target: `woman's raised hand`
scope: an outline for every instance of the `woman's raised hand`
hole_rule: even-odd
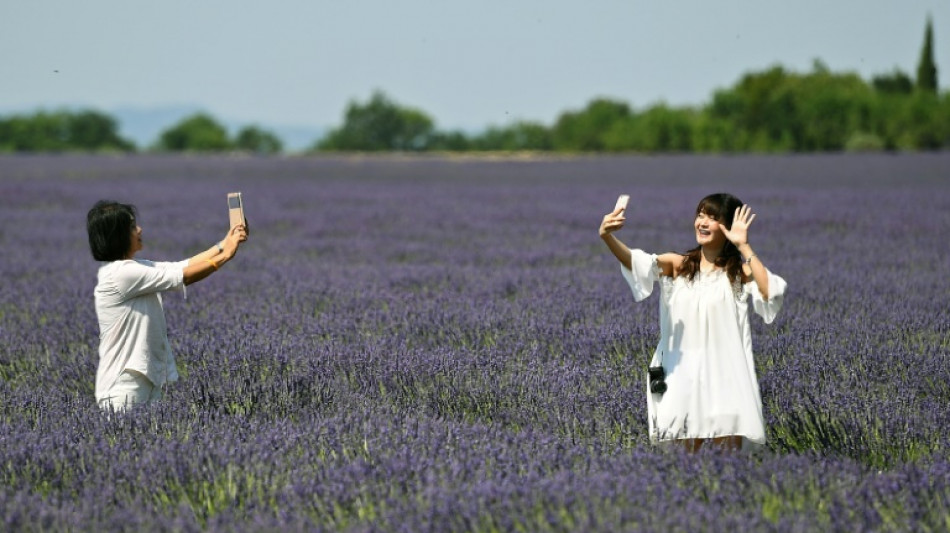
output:
[[[733,243],[737,247],[748,243],[748,229],[756,215],[751,210],[749,206],[745,204],[736,209],[731,228],[727,228],[723,225],[721,230],[728,240]]]
[[[230,229],[223,242],[222,246],[229,257],[233,257],[236,253],[240,243],[247,241],[247,232],[244,225],[236,225]]]
[[[604,216],[602,223],[599,230],[599,234],[602,238],[623,227],[625,220],[625,208],[619,207],[610,213]]]

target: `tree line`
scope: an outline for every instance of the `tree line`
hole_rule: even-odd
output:
[[[92,110],[85,110],[77,112],[61,111],[48,112],[42,111],[29,115],[16,115],[0,118],[0,152],[57,152],[78,151],[101,152],[134,152],[138,150],[134,142],[120,137],[116,120],[107,114]],[[184,119],[161,133],[155,144],[146,149],[150,151],[169,152],[190,151],[202,152],[239,151],[269,154],[280,153],[283,144],[275,134],[256,126],[245,126],[232,138],[224,127],[208,114],[198,113]]]
[[[393,151],[420,152],[449,151],[654,152],[798,152],[907,150],[938,150],[950,147],[950,92],[939,94],[933,50],[932,23],[928,20],[915,79],[898,69],[864,80],[853,73],[834,73],[816,59],[811,72],[796,73],[779,66],[745,74],[731,87],[715,91],[709,103],[699,107],[673,107],[660,103],[638,110],[619,100],[596,98],[581,109],[562,113],[551,126],[523,120],[506,126],[491,126],[479,134],[438,130],[433,119],[423,110],[400,105],[378,90],[364,103],[351,100],[345,111],[342,124],[314,143],[311,152],[361,151],[368,152]],[[116,120],[96,111],[62,112],[0,118],[0,152],[65,151],[135,151],[135,144],[118,136]],[[278,136],[257,126],[247,126],[231,138],[224,127],[208,114],[195,114],[165,130],[149,150],[214,152],[235,150],[263,154],[281,153],[283,146]]]

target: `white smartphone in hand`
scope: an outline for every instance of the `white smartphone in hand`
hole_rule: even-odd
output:
[[[244,214],[243,199],[240,192],[232,192],[227,195],[229,210],[229,217],[230,227],[232,228],[238,225],[244,225],[246,228],[246,219]]]
[[[617,202],[615,206],[615,211],[619,209],[626,210],[629,199],[629,195],[621,194],[618,198]]]

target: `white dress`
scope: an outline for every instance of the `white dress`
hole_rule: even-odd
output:
[[[135,259],[109,262],[99,268],[97,284],[94,291],[95,307],[100,329],[99,359],[95,389],[96,401],[100,402],[110,397],[110,390],[124,370],[133,370],[142,374],[157,387],[178,380],[176,362],[167,338],[167,329],[162,301],[161,292],[172,290],[185,290],[183,272],[188,260],[172,263]]]
[[[753,359],[748,301],[751,296],[754,311],[770,324],[782,306],[787,283],[778,276],[768,272],[769,300],[763,298],[754,281],[733,285],[724,271],[718,270],[711,273],[698,273],[692,282],[683,275],[675,279],[661,274],[656,255],[634,249],[630,268],[620,268],[638,302],[650,296],[656,282],[660,285],[660,339],[649,366],[664,366],[668,390],[663,394],[652,393],[647,385],[647,397],[650,438],[654,441],[665,441],[677,439],[739,436],[758,444],[765,444],[765,431],[761,401]]]

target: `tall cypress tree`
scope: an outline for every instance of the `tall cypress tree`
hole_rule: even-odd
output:
[[[925,37],[917,72],[917,89],[936,93],[937,90],[937,70],[933,55],[933,41],[932,22],[930,17],[928,17],[925,33]]]

